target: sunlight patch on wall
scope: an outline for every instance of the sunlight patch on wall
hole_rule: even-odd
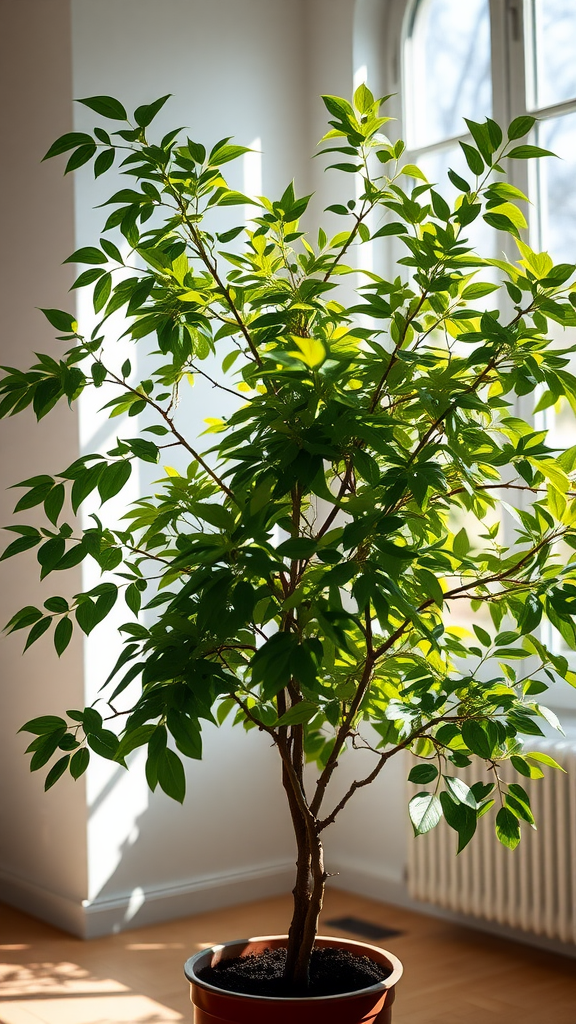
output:
[[[255,137],[249,145],[250,151],[243,156],[243,188],[244,194],[250,197],[259,197],[262,193],[262,141],[260,137]],[[252,205],[246,205],[244,209],[245,213],[245,221],[247,225],[253,217],[258,215],[259,211],[259,207]]]
[[[353,84],[354,91],[362,84],[366,84],[367,80],[368,69],[366,64],[362,64],[354,71]]]

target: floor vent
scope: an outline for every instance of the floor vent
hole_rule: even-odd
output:
[[[352,934],[368,940],[379,940],[397,936],[403,933],[396,929],[386,927],[363,919],[351,916],[326,920],[327,925]]]

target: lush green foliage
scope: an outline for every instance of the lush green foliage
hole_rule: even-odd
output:
[[[136,110],[131,122],[119,101],[99,96],[82,102],[105,118],[121,122],[120,130],[67,134],[46,155],[69,153],[67,172],[93,160],[97,177],[120,158],[131,183],[111,197],[100,243],[74,252],[69,261],[85,266],[73,287],[91,287],[98,324],[86,338],[70,312],[44,310],[66,349],[60,361],[43,355],[29,371],[8,368],[0,386],[1,416],[32,406],[39,420],[61,400],[75,402],[87,388],[104,389],[109,416],[122,416],[122,434],[109,452],[87,455],[61,471],[24,480],[17,513],[43,504],[48,526],[16,525],[4,558],[35,547],[42,578],[94,558],[104,581],[70,602],[58,596],[14,614],[9,630],[28,629],[27,647],[52,628],[58,656],[67,648],[75,625],[88,635],[120,598],[134,615],[122,628],[127,643],[104,692],[93,707],[28,722],[33,771],[56,759],[45,780],[48,788],[67,770],[78,779],[92,751],[123,764],[133,749],[147,744],[147,781],[180,801],[186,788],[181,756],[201,757],[201,720],[234,720],[265,731],[278,747],[297,813],[321,833],[358,788],[371,782],[394,754],[408,747],[420,759],[409,775],[417,790],[409,809],[416,833],[428,831],[443,815],[465,846],[480,816],[496,802],[496,830],[501,841],[514,848],[523,822],[534,822],[524,787],[500,782],[498,764],[510,758],[520,776],[537,778],[550,757],[524,751],[521,736],[540,735],[539,721],[555,717],[536,701],[556,675],[575,683],[565,658],[545,648],[535,632],[545,616],[575,650],[576,569],[566,545],[576,549],[575,448],[560,453],[547,447],[546,434],[515,414],[516,397],[536,394],[539,410],[565,399],[576,409],[576,380],[567,367],[572,349],[551,343],[547,323],[575,326],[574,266],[557,265],[521,240],[523,194],[506,182],[501,161],[542,156],[543,150],[515,142],[532,130],[532,117],[514,121],[505,141],[497,124],[468,122],[472,141],[463,146],[471,181],[449,172],[458,197],[451,205],[414,166],[402,166],[403,145],[383,136],[380,105],[362,85],[353,102],[325,96],[332,127],[323,141],[343,174],[346,198],[330,210],[342,218],[342,230],[330,240],[321,228],[313,244],[298,227],[310,197],[297,198],[291,184],[276,202],[261,198],[251,226],[215,233],[211,211],[255,201],[229,188],[221,168],[247,151],[225,138],[210,150],[175,131],[151,142],[146,130],[167,97]],[[132,502],[120,525],[106,526],[96,514],[82,531],[71,515],[98,492],[103,505],[127,485],[135,460],[158,464],[172,445],[189,456],[186,473],[165,467],[154,494]],[[209,423],[207,452],[181,427],[190,374],[238,397],[235,413]],[[335,806],[325,808],[326,791],[344,746],[372,749],[373,766]],[[352,304],[345,305],[337,280],[362,265],[362,245],[389,245],[398,263],[390,280],[364,270]],[[129,360],[117,371],[107,321],[120,310],[126,335],[148,351],[146,379],[136,380]],[[472,221],[480,220],[515,240],[517,260],[478,255],[467,238]],[[469,789],[453,772],[473,757],[492,774]],[[318,763],[318,780],[308,796],[303,781],[303,759]],[[145,410],[156,421],[141,432],[125,425]]]

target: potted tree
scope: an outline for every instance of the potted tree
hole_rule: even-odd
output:
[[[146,780],[180,802],[185,794],[184,758],[201,756],[201,719],[222,723],[228,715],[275,746],[298,851],[293,916],[287,938],[256,941],[263,958],[239,957],[252,973],[267,960],[281,977],[254,988],[249,980],[229,983],[231,959],[252,949],[244,943],[206,952],[188,963],[199,1020],[293,1020],[295,999],[300,1020],[387,1020],[400,967],[393,957],[366,946],[375,974],[326,990],[316,978],[316,961],[330,959],[333,940],[316,940],[325,882],[323,835],[359,789],[372,783],[401,751],[412,751],[410,817],[417,836],[446,818],[462,850],[473,837],[478,818],[494,808],[497,837],[511,849],[519,843],[521,823],[534,824],[523,777],[537,777],[552,758],[524,750],[522,737],[541,733],[539,721],[555,718],[537,699],[558,676],[574,684],[566,659],[541,643],[535,631],[545,616],[574,649],[576,504],[571,482],[576,450],[551,450],[542,431],[514,414],[515,396],[537,394],[538,410],[565,399],[576,407],[576,380],[567,368],[572,348],[551,342],[547,324],[575,325],[575,269],[532,250],[521,237],[524,195],[507,181],[502,162],[544,156],[546,151],[521,142],[535,119],[519,117],[504,135],[495,122],[467,123],[474,143],[462,144],[469,174],[448,173],[456,198],[449,202],[382,132],[381,102],[361,85],[352,102],[326,95],[331,127],[322,141],[349,187],[331,211],[342,218],[342,231],[330,240],[321,228],[312,243],[298,227],[310,197],[297,198],[291,183],[277,201],[244,196],[228,187],[222,167],[247,151],[225,139],[210,150],[176,131],[151,139],[149,126],[168,97],[128,113],[116,99],[102,96],[81,100],[115,129],[64,135],[46,157],[69,153],[67,172],[93,160],[96,176],[106,172],[119,156],[130,184],[113,195],[100,244],[76,251],[69,260],[85,266],[74,286],[92,288],[97,325],[86,337],[71,312],[43,310],[64,345],[60,362],[43,355],[30,370],[6,368],[0,387],[3,417],[32,405],[39,420],[60,400],[76,401],[86,388],[102,389],[109,416],[148,414],[141,432],[124,427],[109,452],[85,455],[68,467],[23,481],[17,513],[43,504],[47,526],[15,525],[4,559],[35,547],[42,577],[93,558],[103,573],[102,583],[68,601],[58,596],[16,612],[7,629],[28,629],[27,647],[52,628],[56,653],[62,656],[75,627],[88,634],[120,599],[134,615],[122,628],[127,643],[95,705],[28,722],[32,771],[49,764],[46,789],[68,771],[78,779],[94,753],[123,765],[134,748],[147,745]],[[157,464],[168,445],[184,453],[187,470],[166,469],[153,495],[132,501],[121,522],[107,527],[96,513],[83,531],[66,515],[98,492],[102,505],[123,490],[136,460]],[[237,397],[235,413],[210,420],[207,444],[186,434],[179,415],[190,373]],[[127,336],[147,351],[144,376],[135,376],[129,361],[118,367],[106,322],[119,310]],[[346,748],[368,749],[374,761],[337,799],[332,780]],[[476,219],[511,238],[513,258],[477,253],[468,236]],[[258,204],[251,226],[217,232],[212,212],[246,202]],[[396,265],[389,279],[362,268],[362,245],[389,243]],[[469,789],[456,773],[475,759],[483,776]],[[351,301],[336,283],[359,268],[361,273]],[[520,781],[505,785],[498,770],[502,760],[511,760]],[[473,610],[471,629],[457,620],[460,608]],[[146,593],[145,619],[137,620]]]

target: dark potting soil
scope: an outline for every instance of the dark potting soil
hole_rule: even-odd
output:
[[[262,952],[220,961],[215,967],[206,967],[199,971],[199,976],[203,981],[225,990],[245,994],[276,997],[303,997],[333,995],[347,993],[371,986],[388,977],[391,971],[364,956],[359,956],[342,949],[327,947],[315,949],[312,954],[310,974],[310,988],[304,993],[291,991],[283,977],[286,958],[286,949],[267,949]]]

